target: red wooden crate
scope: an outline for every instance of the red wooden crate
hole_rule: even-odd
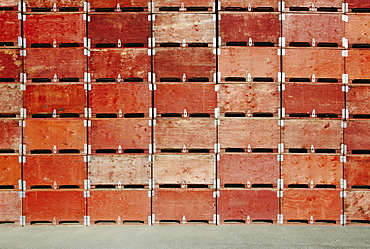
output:
[[[346,106],[349,112],[349,114],[351,118],[355,118],[359,115],[363,114],[367,115],[370,114],[370,87],[367,85],[353,85],[349,87],[349,90],[347,94],[346,92]]]
[[[234,81],[246,81],[263,82],[278,81],[278,74],[280,71],[280,58],[277,48],[253,47],[225,47],[221,49],[221,53],[219,57],[219,71],[221,74],[221,81],[225,82]]]
[[[86,35],[86,22],[84,19],[84,14],[80,13],[62,13],[64,14],[54,13],[46,14],[28,14],[24,23],[24,36],[27,40],[27,47],[29,47],[33,44],[48,44],[54,46],[60,46],[66,43],[70,43],[73,46],[83,46],[84,38]]]
[[[109,8],[117,8],[118,4],[120,6],[121,10],[128,11],[142,11],[142,8],[147,10],[149,4],[148,0],[89,0],[90,8],[93,10],[99,9],[103,10],[107,7],[110,12]]]
[[[293,189],[289,190],[284,190],[281,205],[281,212],[283,216],[283,222],[290,224],[300,224],[304,223],[317,225],[322,223],[329,224],[340,224],[340,216],[342,213],[342,199],[340,196],[340,191],[336,190],[300,189]]]
[[[168,83],[166,84],[157,84],[154,93],[154,107],[156,108],[157,114],[161,115],[162,114],[175,113],[180,114],[183,116],[190,116],[190,117],[203,114],[210,114],[212,117],[217,104],[217,95],[214,84],[183,83]]]
[[[295,155],[288,154],[284,156],[284,161],[281,162],[281,177],[284,181],[284,187],[293,187],[299,185],[309,187],[322,187],[324,188],[331,187],[340,188],[340,179],[342,179],[342,164],[340,161],[340,155],[303,155],[305,154]]]
[[[171,149],[175,149],[182,150],[186,152],[195,152],[199,149],[204,149],[210,152],[214,149],[214,145],[216,142],[216,127],[213,119],[205,118],[194,118],[190,119],[182,118],[162,118],[156,120],[156,125],[154,131],[154,141],[156,149],[161,150]]]
[[[346,121],[347,126],[344,130],[344,142],[347,146],[347,153],[352,154],[368,154],[370,151],[370,128],[369,130],[370,125],[370,121],[368,120],[351,120],[347,122]],[[362,150],[366,150],[363,153]]]
[[[87,104],[87,98],[85,90],[83,84],[68,83],[60,84],[28,84],[25,92],[24,93],[24,107],[29,115],[43,113],[52,114],[55,110],[55,114],[62,117],[67,116],[67,117],[76,116],[83,116],[84,112],[84,108],[86,108]]]
[[[270,83],[249,83],[247,84],[221,84],[218,93],[218,104],[220,111],[221,116],[229,115],[235,113],[239,113],[244,114],[247,116],[276,116],[280,105],[280,94],[278,90],[278,84]]]
[[[0,121],[0,132],[1,136],[0,143],[0,152],[3,153],[18,153],[19,149],[22,139],[21,140],[22,129],[19,125],[19,120],[9,119],[3,119],[1,120]]]
[[[370,17],[367,12],[366,14],[358,13],[348,13],[348,22],[345,23],[345,36],[348,40],[348,45],[351,47],[356,47],[360,46],[361,48],[361,44],[365,44],[370,45],[370,39],[367,34],[370,30],[369,26],[370,24]]]
[[[86,178],[86,164],[83,156],[57,155],[43,155],[31,156],[26,156],[26,161],[23,165],[23,179],[26,183],[27,189],[36,189],[41,187],[53,189],[74,188],[84,189],[84,181]]]
[[[342,39],[344,36],[344,23],[342,20],[342,15],[326,13],[327,14],[310,14],[286,13],[285,18],[282,22],[283,29],[282,30],[282,36],[285,37],[286,46],[297,46],[293,43],[308,43],[304,45],[313,46],[313,38],[315,46],[323,46],[336,45],[340,47],[342,46]]]
[[[153,199],[152,197],[153,205],[153,211],[154,219],[152,219],[153,224],[160,223],[215,223],[214,216],[216,213],[216,200],[213,196],[214,191],[201,189],[155,189]]]
[[[7,82],[12,82],[19,81],[20,75],[22,68],[22,60],[20,56],[20,50],[16,49],[1,49],[0,52],[0,66],[2,69],[0,72],[0,83]]]
[[[184,0],[180,2],[179,1],[169,0],[154,0],[152,1],[154,8],[154,12],[158,12],[175,11],[199,11],[205,12],[214,11],[214,4],[215,4],[214,0]],[[170,9],[167,8],[169,7]]]
[[[347,223],[356,225],[363,224],[370,224],[370,191],[366,190],[364,191],[348,191],[346,192],[346,196],[344,199],[344,212],[346,216],[347,222],[346,220]]]
[[[254,46],[258,46],[262,43],[266,43],[270,46],[277,46],[280,34],[280,28],[281,26],[278,13],[262,13],[258,12],[254,13],[248,13],[222,13],[219,26],[220,34],[222,41],[221,45],[228,45],[232,46],[234,44],[228,44],[228,42],[245,42],[245,45],[249,44],[250,37]]]
[[[89,143],[91,146],[93,153],[109,153],[129,153],[125,150],[140,150],[141,153],[146,152],[151,142],[151,128],[149,125],[149,119],[145,118],[137,119],[138,118],[126,119],[104,118],[106,119],[93,119],[91,122],[91,126],[89,129]]]
[[[33,11],[33,7],[36,12],[38,8],[51,8],[53,12],[58,10],[64,12],[79,11],[83,10],[85,0],[72,0],[74,1],[68,0],[58,0],[57,2],[54,0],[26,0],[22,1],[26,4],[26,10],[29,11]]]
[[[18,14],[19,13],[15,12],[0,11],[0,22],[4,25],[1,25],[0,30],[1,35],[0,40],[0,44],[3,46],[18,46],[18,37],[22,35],[21,34],[20,30],[21,26],[20,20],[18,18]]]
[[[347,188],[353,188],[351,187],[358,188],[365,188],[370,186],[370,171],[368,170],[370,161],[370,156],[368,155],[347,155],[346,157],[346,161],[344,164],[344,177],[346,181],[347,185]]]
[[[151,164],[149,161],[148,155],[141,155],[138,154],[134,155],[92,155],[91,160],[88,164],[88,175],[91,185],[97,188],[107,186],[121,188],[140,187],[140,185],[148,185],[150,177],[151,168]]]
[[[148,224],[148,218],[150,215],[150,199],[148,196],[148,191],[144,190],[112,191],[113,190],[104,191],[94,190],[90,192],[90,197],[88,200],[88,212],[91,224],[120,224]]]
[[[177,14],[163,14],[155,15],[155,19],[153,22],[153,36],[155,39],[155,43],[182,43],[182,45],[194,43],[211,44],[213,43],[213,40],[216,36],[216,22],[214,19],[214,14],[175,13]]]
[[[20,89],[21,85],[19,84],[0,84],[0,117],[6,118],[7,117],[14,117],[14,116],[18,117],[20,113],[20,108],[22,108],[22,99],[23,93]]]
[[[167,48],[156,48],[153,58],[155,78],[159,81],[166,82],[181,81],[194,82],[205,81],[209,82],[213,81],[214,74],[216,70],[216,59],[212,48],[202,48],[198,47],[184,48]]]
[[[16,0],[3,0],[2,2],[1,0],[0,7],[15,7],[13,8],[17,7],[18,3],[18,1]]]
[[[308,115],[312,117],[342,117],[342,109],[344,109],[344,93],[342,90],[342,86],[338,84],[320,84],[316,83],[304,84],[289,84],[285,84],[285,89],[282,93],[282,105],[285,110],[285,114],[288,116],[301,116]]]
[[[370,2],[369,2],[366,0],[346,0],[346,3],[348,3],[348,7],[349,9],[360,8],[370,8]]]
[[[118,47],[120,42],[122,47],[129,46],[134,46],[129,44],[137,43],[141,46],[147,46],[148,42],[148,39],[151,35],[150,21],[148,21],[148,13],[116,13],[102,14],[93,14],[90,16],[91,20],[88,24],[89,25],[88,34],[91,40],[91,44],[95,47],[108,46],[103,44],[112,44],[109,46]]]
[[[26,153],[36,154],[43,153],[84,153],[84,144],[86,144],[86,128],[84,125],[84,120],[70,119],[45,119],[39,118],[37,119],[27,119],[25,122],[26,125],[23,129],[24,143],[26,146]]]
[[[335,12],[339,11],[337,10],[342,8],[342,6],[343,0],[285,0],[285,6],[286,10],[295,11],[307,11],[311,10],[312,11],[316,11],[325,13],[329,11],[334,12]],[[304,7],[297,9],[293,7],[295,7]],[[334,8],[331,11],[330,8]]]
[[[348,74],[349,82],[350,83],[367,83],[367,85],[370,81],[370,50],[356,49],[352,49],[348,51],[348,56],[346,59],[346,73]]]
[[[228,153],[224,154],[220,154],[220,160],[218,163],[218,177],[220,180],[221,187],[231,187],[235,186],[251,188],[260,187],[276,187],[279,176],[279,164],[276,154],[256,153],[241,154],[239,153]]]
[[[332,83],[341,82],[344,71],[344,61],[341,50],[327,49],[315,49],[295,48],[293,49],[285,49],[286,53],[283,57],[283,69],[287,81],[293,82],[300,81]]]
[[[98,81],[107,81],[127,82],[134,81],[145,82],[149,81],[148,75],[151,70],[150,57],[148,54],[148,50],[143,48],[135,48],[113,49],[92,49],[90,55],[88,64],[91,75],[91,79],[93,82]],[[105,66],[107,65],[113,65],[111,66]]]
[[[84,54],[84,48],[32,48],[27,50],[27,55],[24,61],[25,72],[27,75],[27,79],[33,82],[76,82],[84,80],[84,74],[86,71],[86,57]]]
[[[15,191],[0,191],[0,224],[8,225],[21,225],[20,220],[20,216],[22,216],[22,198],[20,198],[20,196],[19,192]]]
[[[23,212],[26,217],[26,224],[75,224],[84,224],[84,216],[86,216],[86,198],[84,198],[84,191],[74,190],[76,191],[54,190],[48,191],[27,191],[24,201],[24,208]]]
[[[162,154],[158,154],[154,156],[153,171],[153,176],[155,180],[155,184],[192,184],[213,185],[216,177],[216,161],[215,155],[189,154],[184,155],[182,154],[172,154],[168,155]]]
[[[220,120],[219,132],[218,133],[221,149],[228,149],[232,148],[243,149],[246,151],[255,151],[261,149],[269,149],[269,152],[275,152],[277,148],[278,144],[280,140],[280,128],[278,125],[278,119],[245,118],[225,118]]]
[[[312,149],[316,152],[319,152],[316,150],[330,150],[330,153],[334,153],[341,149],[341,143],[343,143],[343,133],[340,120],[331,120],[319,119],[315,120],[309,119],[299,119],[295,120],[285,120],[284,125],[282,128],[282,141],[287,152],[290,149],[306,149],[309,153]]]
[[[7,156],[0,156],[0,186],[4,189],[19,189],[19,183],[18,181],[22,179],[21,172],[21,164],[18,159],[18,156],[13,155],[9,155]]]
[[[221,10],[232,11],[247,11],[245,10],[252,11],[258,11],[256,12],[265,11],[278,11],[278,6],[279,0],[252,0],[248,1],[238,0],[224,0],[220,3],[221,5]]]
[[[220,195],[218,199],[218,213],[220,217],[220,224],[235,223],[267,223],[276,223],[279,211],[279,199],[277,196],[277,192],[273,190],[228,190],[222,189],[220,191]]]

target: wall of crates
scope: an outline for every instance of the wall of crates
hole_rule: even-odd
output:
[[[370,2],[366,0],[239,0],[180,0],[89,0],[58,0],[6,0],[0,2],[0,225],[73,224],[89,225],[110,224],[266,224],[314,224],[348,225],[370,224]]]

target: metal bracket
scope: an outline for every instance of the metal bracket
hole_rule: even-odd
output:
[[[284,125],[284,120],[280,119],[279,121],[278,119],[278,126],[279,126],[283,127]]]
[[[87,154],[91,154],[91,145],[85,144],[84,145],[84,153]]]
[[[155,185],[154,180],[155,179],[150,179],[148,180],[149,184],[149,188],[151,191],[154,187],[154,183]]]
[[[278,224],[283,224],[283,214],[278,214],[277,216]]]
[[[92,85],[87,83],[85,84],[84,85],[84,90],[87,91],[91,91],[92,89]]]
[[[20,216],[19,222],[21,226],[25,226],[26,224],[26,216]]]
[[[86,198],[90,197],[90,191],[84,191],[84,198]]]
[[[284,49],[278,49],[278,56],[285,56],[286,54],[286,50]]]
[[[220,187],[220,179],[214,179],[213,188],[215,189],[219,189]]]
[[[155,49],[148,49],[148,56],[154,56],[155,54]]]
[[[278,3],[278,11],[284,11],[285,9],[285,2],[283,1],[279,2]]]
[[[220,143],[215,143],[214,146],[214,153],[220,153]]]
[[[341,198],[345,198],[346,196],[346,191],[340,191],[340,196]]]
[[[84,120],[84,127],[91,127],[91,120]]]
[[[285,108],[279,108],[278,111],[278,116],[281,118],[285,117]]]
[[[84,55],[90,57],[90,50],[88,49],[84,49]]]
[[[279,189],[283,189],[284,187],[284,179],[279,179],[278,178],[277,183]]]
[[[347,146],[345,144],[341,144],[341,152],[342,154],[346,154],[347,152]]]
[[[220,114],[220,108],[215,108],[214,110],[215,114],[215,118],[219,118]]]
[[[277,161],[281,161],[279,162],[284,161],[284,155],[277,155]]]
[[[344,121],[342,121],[341,124],[341,128],[347,128],[347,123]]]
[[[213,54],[216,55],[221,55],[221,50],[219,48],[215,48],[214,50],[213,48]]]
[[[20,50],[20,56],[26,56],[27,54],[26,50]]]
[[[348,74],[342,74],[342,83],[344,84],[348,84]]]
[[[282,198],[284,195],[283,191],[277,191],[277,196],[278,198]]]
[[[148,158],[149,163],[150,162],[154,162],[154,155],[149,155]]]
[[[281,14],[279,14],[279,21],[284,21],[285,19],[285,14],[283,13]]]
[[[342,86],[342,92],[344,92],[348,93],[350,88],[348,87],[350,86]]]
[[[342,50],[342,57],[348,57],[348,50]]]
[[[85,14],[83,14],[83,20],[89,22],[91,21],[91,19],[89,15]]]
[[[280,83],[284,83],[285,81],[285,73],[279,72],[278,75],[278,82]]]
[[[19,156],[18,158],[18,162],[21,163],[26,163],[26,157],[24,156]]]
[[[284,151],[284,143],[279,143],[278,146],[278,153],[283,153]]]
[[[150,190],[148,192],[148,197],[150,198],[154,196],[154,191]]]
[[[348,22],[348,15],[343,14],[342,17],[342,21],[347,22]]]
[[[156,80],[155,75],[156,77],[155,73],[153,73],[149,72],[148,75],[148,81],[154,83]]]
[[[149,89],[150,91],[154,91],[158,88],[156,88],[156,84],[149,84]]]
[[[344,36],[342,39],[342,45],[344,48],[348,48],[348,38],[347,40]]]
[[[346,119],[350,118],[349,117],[349,113],[348,109],[342,109],[342,117]]]
[[[91,157],[88,155],[86,156],[84,156],[84,162],[90,162],[91,161]]]
[[[154,21],[155,21],[156,17],[156,15],[154,14],[150,15],[148,15],[148,21],[151,21],[149,22]],[[150,3],[149,2],[149,4],[150,4]]]
[[[215,90],[216,92],[220,90],[220,85],[215,85]]]
[[[285,37],[279,37],[279,47],[285,47]]]
[[[344,214],[340,215],[340,223],[341,225],[345,225],[346,223],[346,215],[342,215]]]
[[[84,189],[90,189],[90,187],[91,181],[89,179],[85,179],[87,180],[84,180]]]
[[[221,72],[216,72],[218,73],[214,73],[214,83],[220,82],[221,80]]]
[[[216,127],[220,125],[220,120],[216,119],[218,120],[214,120],[214,124]]]
[[[345,189],[347,188],[347,183],[345,179],[340,179],[340,188]]]
[[[89,226],[90,224],[90,216],[84,216],[84,224],[85,226]]]
[[[18,13],[18,19],[21,20],[26,21],[26,15],[22,15],[21,13]]]
[[[345,163],[346,161],[346,156],[341,156],[340,158],[340,162]]]
[[[220,222],[220,216],[216,214],[213,214],[213,224],[219,224]]]
[[[220,197],[220,191],[214,191],[213,194],[213,198]]]
[[[85,12],[89,12],[90,10],[90,3],[86,2],[82,3],[84,4],[84,10]]]
[[[91,74],[87,72],[85,72],[84,75],[84,82],[89,83],[91,82]]]
[[[152,127],[156,126],[156,120],[151,119],[151,120],[148,121],[149,128],[150,127],[151,127],[154,126]]]
[[[26,196],[26,192],[24,191],[20,191],[19,194],[19,198],[25,198]]]
[[[19,144],[19,150],[20,154],[26,154],[26,145],[22,144]]]
[[[157,115],[156,108],[149,108],[149,117],[151,118],[155,118]]]
[[[342,11],[343,13],[347,13],[348,11],[348,3],[342,3]]]
[[[87,118],[91,118],[92,116],[92,109],[90,108],[84,108],[84,116]]]

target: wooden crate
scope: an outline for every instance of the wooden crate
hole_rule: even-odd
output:
[[[276,154],[260,153],[224,153],[220,155],[220,159],[218,163],[218,177],[220,180],[221,187],[242,187],[247,188],[268,187],[272,188],[277,186],[277,181],[279,177],[279,164]]]
[[[370,87],[367,85],[351,85],[347,94],[346,92],[346,107],[348,110],[350,118],[354,118],[361,117],[361,115],[369,115],[370,113]]]
[[[348,74],[349,82],[350,83],[364,83],[368,84],[370,81],[370,63],[368,58],[370,57],[370,50],[358,49],[352,49],[348,51],[348,56],[346,59],[346,73]]]
[[[155,12],[182,11],[190,11],[205,12],[209,12],[214,11],[214,0],[184,0],[180,2],[171,0],[153,0],[152,3],[154,7],[153,11]]]
[[[22,129],[19,125],[19,120],[11,119],[0,119],[0,132],[1,136],[0,143],[0,153],[20,153],[19,149],[20,145],[22,142]]]
[[[367,224],[368,226],[370,223],[370,191],[366,190],[364,191],[346,191],[346,196],[344,199],[344,213],[346,216],[346,223],[349,223],[351,225]]]
[[[299,189],[290,189],[283,192],[284,196],[281,203],[281,213],[283,216],[283,223],[292,224],[311,224],[318,225],[323,223],[326,224],[333,224],[340,225],[340,216],[342,213],[342,199],[340,196],[340,190]]]
[[[189,154],[172,154],[168,155],[164,154],[158,154],[154,156],[153,171],[153,177],[156,184],[182,184],[180,185],[190,184],[213,185],[216,178],[216,161],[215,155]]]
[[[17,191],[0,191],[0,224],[3,225],[21,225],[20,220],[20,216],[22,216],[22,198],[20,197],[20,193]]]
[[[91,190],[88,202],[88,213],[90,217],[90,225],[116,224],[118,225],[135,224],[148,224],[148,219],[151,211],[150,206],[151,200],[148,196],[148,191],[146,190]]]
[[[121,83],[126,82],[149,82],[148,76],[151,70],[151,58],[148,54],[148,49],[142,48],[125,48],[119,49],[110,48],[108,49],[92,49],[88,61],[89,72],[91,73],[91,78],[92,82],[104,82],[108,81]],[[105,66],[107,65],[115,65],[113,66]]]
[[[369,126],[370,128],[370,122],[367,118],[366,120],[351,120],[347,122],[346,121],[347,126],[344,130],[344,142],[347,146],[347,153],[352,154],[366,154],[370,153],[370,143],[369,139],[370,133]]]
[[[219,198],[218,199],[218,213],[220,216],[220,224],[237,223],[244,223],[248,224],[252,223],[259,224],[263,223],[272,224],[276,224],[277,218],[279,211],[279,199],[277,196],[277,192],[273,190],[231,190],[221,189]]]
[[[323,13],[330,12],[336,12],[341,9],[342,9],[342,4],[343,0],[285,0],[285,5],[286,11],[312,11],[325,12]],[[314,7],[312,10],[312,5],[314,5]]]
[[[278,82],[278,74],[280,71],[280,57],[278,54],[278,48],[252,47],[223,47],[219,56],[219,71],[221,74],[221,82],[227,82],[240,81],[245,82],[249,81],[258,82]]]
[[[173,14],[161,14],[155,15],[155,18],[153,22],[153,38],[155,38],[155,43],[161,44],[166,43],[181,43],[183,47],[183,45],[195,43],[200,43],[204,44],[208,46],[212,46],[213,40],[216,36],[216,22],[214,19],[214,14],[205,14],[183,13],[175,13]]]
[[[104,10],[108,11],[112,11],[112,9],[117,9],[118,4],[119,5],[121,10],[126,12],[131,11],[140,11],[147,10],[149,4],[148,0],[89,0],[89,2],[91,10],[100,11],[104,11]]]
[[[8,46],[12,47],[13,46],[17,47],[19,46],[18,41],[18,37],[21,36],[21,24],[19,19],[18,18],[18,13],[16,12],[0,11],[0,22],[4,25],[1,25],[0,30],[1,35],[0,40],[1,47],[2,46]],[[0,6],[1,8],[1,3]]]
[[[344,177],[346,181],[347,184],[347,188],[369,188],[370,186],[370,171],[368,170],[368,166],[370,162],[370,156],[368,155],[347,155],[346,157],[346,161],[344,164]]]
[[[27,189],[49,188],[53,189],[77,188],[84,189],[84,181],[86,178],[86,164],[83,156],[69,155],[31,155],[26,157],[26,161],[23,165],[23,180],[26,181],[26,185]]]
[[[18,181],[22,179],[22,169],[21,164],[18,159],[18,156],[14,155],[6,155],[8,156],[1,155],[0,158],[0,187],[3,189],[12,189],[16,190],[19,189],[19,183]]]
[[[370,22],[370,18],[368,14],[369,13],[348,13],[348,22],[345,23],[345,36],[348,40],[348,45],[351,47],[361,47],[361,45],[365,45],[366,44],[368,48],[370,45],[370,39],[367,35],[368,32],[370,32],[370,27],[369,29]]]
[[[370,2],[369,2],[366,0],[346,0],[346,3],[348,3],[348,8],[351,9],[353,10],[351,11],[357,11],[355,10],[353,9],[363,9],[361,8],[369,9],[370,7]]]
[[[76,190],[73,191],[69,190],[49,190],[47,191],[27,191],[24,201],[24,217],[25,215],[27,225],[42,224],[51,224],[55,225],[60,224],[77,224],[84,225],[84,216],[86,216],[86,199],[84,196],[84,191]]]
[[[279,0],[251,0],[247,1],[239,0],[224,0],[220,1],[222,11],[247,11],[245,10],[252,11],[260,12],[271,11],[278,11],[278,6]]]
[[[278,113],[278,109],[280,106],[280,94],[278,90],[279,85],[275,83],[248,83],[246,84],[220,84],[220,89],[218,92],[218,107],[220,108],[220,112],[221,116],[226,116],[236,114],[243,114],[246,116],[259,116],[263,117],[265,116],[276,117]]]
[[[213,190],[195,189],[190,190],[186,189],[155,189],[152,199],[153,203],[153,211],[154,219],[152,219],[153,224],[164,223],[202,223],[215,224],[214,217],[216,213],[216,200],[213,196]]]
[[[163,116],[175,113],[185,117],[186,116],[195,117],[201,115],[207,116],[207,113],[209,117],[214,116],[215,109],[217,106],[217,93],[215,90],[216,85],[212,84],[192,83],[167,83],[165,84],[156,84],[156,89],[154,92],[154,106],[156,109],[157,115],[163,115]]]
[[[16,8],[18,4],[18,1],[16,0],[3,0],[2,2],[1,0],[0,7],[11,7]]]
[[[22,86],[19,84],[0,84],[0,117],[4,118],[11,117],[19,117],[20,113],[20,109],[23,107],[22,102],[23,93],[20,88]]]
[[[286,154],[284,157],[284,161],[281,162],[281,177],[284,181],[284,188],[290,188],[299,185],[303,187],[307,187],[326,188],[330,187],[339,188],[340,186],[340,180],[343,176],[342,165],[339,155],[306,155],[302,154],[298,155]]]
[[[58,0],[57,2],[53,0],[23,0],[26,5],[26,10],[34,12],[38,10],[38,8],[49,8],[53,10],[51,11],[55,11],[57,10],[63,12],[79,11],[83,11],[84,4],[85,0]],[[53,8],[56,7],[56,10]]]
[[[149,161],[148,155],[132,154],[127,155],[92,155],[91,160],[88,164],[88,176],[91,186],[97,188],[106,186],[114,188],[128,188],[133,187],[142,188],[148,185],[151,174],[151,164]]]
[[[117,12],[117,13],[92,14],[90,17],[91,19],[88,25],[88,35],[91,40],[92,47],[105,47],[109,45],[109,47],[120,47],[119,42],[122,47],[131,46],[147,47],[148,43],[148,39],[151,35],[150,21],[148,21],[148,13],[121,13]]]
[[[1,49],[0,52],[0,68],[3,68],[0,72],[0,83],[7,82],[19,82],[20,78],[20,74],[22,71],[22,60],[20,56],[20,51],[17,49]]]

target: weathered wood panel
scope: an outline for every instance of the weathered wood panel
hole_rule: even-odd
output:
[[[0,27],[0,31],[1,35],[0,39],[0,43],[10,43],[5,45],[14,46],[18,46],[18,36],[21,36],[21,31],[20,33],[21,25],[20,21],[18,18],[18,13],[14,12],[0,12],[0,23],[3,23]],[[4,4],[3,0],[1,4],[0,2],[0,8]]]
[[[221,10],[233,10],[233,7],[238,7],[243,9],[241,10],[248,10],[248,8],[253,11],[257,11],[263,8],[273,8],[271,9],[266,9],[266,11],[278,11],[278,4],[279,0],[251,0],[247,1],[241,0],[222,0],[221,2],[220,0],[221,6]]]
[[[348,51],[348,58],[346,58],[346,74],[347,72],[349,78],[349,82],[356,83],[361,83],[361,80],[367,80],[367,81],[363,83],[368,83],[368,80],[370,80],[370,52],[369,50],[357,49],[352,49]],[[360,82],[352,81],[354,80],[360,80]]]
[[[344,199],[344,210],[347,220],[347,222],[353,223],[358,222],[365,222],[369,223],[370,221],[370,191],[348,191],[346,192],[346,196]]]
[[[350,117],[353,117],[353,115],[360,114],[370,114],[370,87],[367,85],[351,85],[347,94],[346,92],[346,106],[349,112]]]
[[[370,135],[370,124],[369,120],[351,120],[347,122],[347,128],[344,129],[344,142],[347,146],[348,153],[353,153],[353,150],[357,150],[361,151],[362,150],[370,150],[370,139],[369,141]]]
[[[0,221],[7,223],[8,222],[15,225],[20,225],[20,217],[22,214],[22,198],[20,198],[19,193],[18,191],[1,191],[0,194]]]
[[[13,155],[10,155],[6,156],[0,156],[0,186],[4,186],[2,187],[7,188],[19,189],[18,181],[22,179],[21,170],[22,170],[21,165],[21,164],[18,160],[18,156]]]
[[[344,178],[346,179],[347,183],[347,188],[351,188],[353,186],[362,187],[360,186],[369,187],[370,185],[370,172],[369,168],[370,162],[370,156],[368,155],[347,155],[346,157],[346,161],[344,164]]]
[[[14,153],[14,152],[18,153],[19,151],[19,146],[22,142],[21,136],[22,132],[22,129],[19,125],[19,121],[17,120],[8,119],[8,120],[4,119],[0,121],[0,151],[3,153]]]
[[[22,69],[22,60],[20,56],[20,51],[15,49],[1,49],[0,52],[0,78],[1,82],[10,82],[19,81],[20,74]]]
[[[356,44],[370,44],[370,39],[368,35],[367,35],[370,31],[369,24],[370,26],[370,18],[366,12],[365,14],[359,13],[348,13],[348,22],[345,23],[345,33],[346,37],[348,40],[348,45],[351,47]]]
[[[20,84],[0,84],[0,115],[3,114],[14,114],[19,115],[20,113],[20,108],[24,107],[22,106],[23,103],[22,99],[23,93],[20,89]]]

